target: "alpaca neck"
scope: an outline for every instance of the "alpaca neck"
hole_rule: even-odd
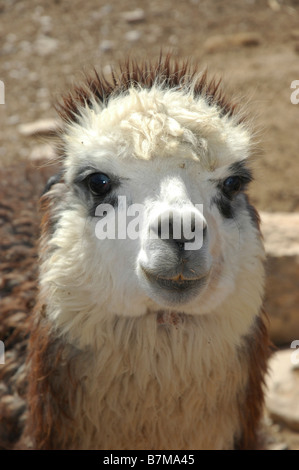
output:
[[[149,315],[138,319],[114,318],[102,325],[102,336],[97,348],[89,351],[76,362],[76,373],[79,383],[84,383],[85,393],[81,394],[74,411],[77,416],[78,426],[84,425],[89,431],[85,445],[104,448],[128,448],[132,445],[136,448],[179,448],[183,449],[199,447],[206,448],[223,448],[232,446],[233,442],[225,442],[225,436],[237,434],[239,429],[237,404],[247,379],[248,368],[245,360],[239,355],[241,344],[232,343],[222,335],[223,322],[221,317],[210,319],[202,317],[194,318],[181,317],[175,324],[158,323],[156,315]],[[185,431],[179,433],[181,441],[177,442],[178,426]],[[109,428],[109,436],[105,434],[105,422]],[[229,427],[233,428],[234,432],[227,432]]]

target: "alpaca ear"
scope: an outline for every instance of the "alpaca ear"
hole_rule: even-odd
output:
[[[52,186],[61,181],[62,175],[62,171],[61,171],[55,175],[51,176],[48,180],[41,195],[42,196],[50,190]]]

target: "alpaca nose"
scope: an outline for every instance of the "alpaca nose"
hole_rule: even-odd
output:
[[[200,249],[206,236],[207,230],[207,223],[202,213],[197,210],[180,210],[167,210],[158,215],[151,225],[151,230],[156,236],[156,238],[167,241],[177,247],[181,251],[188,249]]]

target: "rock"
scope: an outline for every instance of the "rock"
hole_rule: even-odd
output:
[[[281,431],[282,426],[274,422],[269,416],[268,410],[264,406],[264,413],[263,417],[261,421],[260,432],[261,442],[263,442],[263,450],[288,450],[289,446],[287,441]]]
[[[139,8],[135,9],[136,10],[125,12],[123,14],[123,18],[129,23],[136,23],[145,21],[145,13],[143,9]]]
[[[299,255],[299,213],[285,213],[279,212],[271,213],[261,212],[260,214],[262,222],[262,231],[265,238],[265,247],[268,254],[272,256],[288,256]]]
[[[171,43],[169,44],[176,45],[179,43],[179,39],[178,36],[173,34],[174,35],[170,35],[168,39],[168,41]]]
[[[299,213],[260,213],[262,222],[261,227],[264,237],[265,247],[267,255],[266,270],[266,284],[265,309],[270,319],[270,335],[273,342],[278,345],[289,344],[294,340],[299,339],[299,226]]]
[[[43,34],[47,35],[51,33],[52,31],[52,18],[49,16],[44,15],[38,18],[41,26],[41,30]]]
[[[94,21],[98,21],[100,20],[112,12],[113,8],[111,4],[105,4],[107,5],[103,5],[98,11],[98,9],[90,13],[90,18]]]
[[[43,119],[29,123],[19,125],[18,128],[19,132],[24,136],[43,135],[47,135],[58,134],[61,124],[58,120],[54,119]]]
[[[20,414],[24,412],[25,406],[25,405],[24,401],[17,396],[14,396],[8,395],[4,397],[2,397],[1,404],[1,410],[4,413],[0,415],[4,416],[4,418],[9,417],[10,419],[11,420],[17,418]]]
[[[128,31],[125,35],[126,40],[130,42],[137,42],[141,37],[141,33],[139,31],[135,30],[130,30],[132,31]]]
[[[17,41],[18,37],[17,35],[13,33],[9,33],[8,35],[7,33],[6,40],[9,43],[15,43]]]
[[[278,450],[289,450],[287,444],[284,442],[277,442],[279,443],[274,443],[267,446],[267,450],[273,451]]]
[[[297,432],[299,431],[299,352],[292,349],[276,352],[270,360],[269,366],[270,371],[266,381],[267,390],[266,395],[265,405],[271,419],[276,422],[284,425]],[[293,364],[295,361],[294,353],[298,358],[298,364]]]
[[[16,125],[20,120],[20,116],[18,115],[14,115],[10,116],[7,120],[8,125]]]
[[[26,54],[27,55],[31,54],[33,49],[33,46],[31,42],[24,40],[20,42],[18,46],[20,50]]]
[[[276,12],[280,11],[281,7],[281,6],[278,1],[279,0],[268,0],[268,4],[271,9],[275,12]]]
[[[54,148],[49,144],[46,144],[42,145],[38,145],[34,147],[33,148],[29,156],[29,160],[33,161],[35,163],[40,164],[48,162],[46,161],[51,161],[55,159],[57,155]]]
[[[104,52],[108,52],[112,50],[114,45],[113,41],[109,40],[103,40],[100,44],[100,50]]]
[[[262,40],[261,36],[257,33],[251,32],[246,32],[242,33],[238,33],[229,35],[218,35],[212,36],[205,41],[203,45],[203,50],[207,53],[211,53],[220,52],[231,48],[242,47],[246,47],[257,46],[261,44]]]
[[[37,54],[41,56],[46,56],[50,55],[55,52],[58,48],[59,43],[56,39],[46,36],[42,35],[36,40],[34,48]]]
[[[113,71],[113,67],[110,65],[108,64],[103,67],[103,72],[104,76],[111,75],[112,71]]]

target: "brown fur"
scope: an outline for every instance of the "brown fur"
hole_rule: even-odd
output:
[[[60,103],[57,104],[56,109],[64,121],[76,121],[79,113],[79,108],[86,103],[91,107],[91,99],[95,98],[106,106],[111,96],[126,92],[130,87],[136,87],[151,88],[156,83],[166,89],[171,88],[182,88],[189,89],[193,87],[195,97],[203,94],[211,105],[216,104],[220,109],[222,115],[233,115],[236,110],[236,104],[229,101],[220,88],[221,80],[212,79],[208,79],[207,69],[204,73],[199,74],[199,69],[186,61],[181,64],[173,59],[170,54],[164,58],[160,57],[156,63],[144,61],[140,63],[133,60],[128,60],[124,63],[120,65],[118,73],[113,70],[110,81],[105,75],[94,70],[94,76],[86,76],[85,84],[76,85],[73,91],[65,96]]]
[[[264,378],[267,371],[267,365],[270,354],[271,345],[266,324],[268,320],[263,310],[261,316],[256,318],[255,324],[253,328],[253,333],[246,336],[244,346],[242,352],[245,356],[245,360],[249,362],[247,366],[249,371],[249,379],[247,387],[246,399],[245,403],[239,403],[239,414],[242,425],[242,434],[235,444],[235,449],[240,450],[255,450],[261,448],[263,444],[259,435],[260,423],[262,417],[264,402],[264,386],[265,388]]]
[[[62,369],[61,365],[63,358],[64,345],[61,341],[53,339],[50,333],[48,324],[41,318],[34,327],[33,326],[29,344],[30,355],[29,356],[29,378],[28,397],[29,417],[24,435],[30,436],[32,439],[31,446],[36,449],[54,449],[65,448],[68,438],[72,433],[66,435],[60,432],[65,430],[65,422],[70,422],[69,401],[66,393],[67,383],[65,387],[59,386],[60,382],[59,378]],[[42,312],[45,307],[41,306],[36,308],[36,315],[43,317]],[[65,381],[69,380],[65,375]]]
[[[255,226],[259,232],[260,237],[263,239],[263,236],[260,227],[261,223],[261,219],[259,214],[255,207],[251,204],[249,197],[247,194],[244,194],[245,199],[247,208],[248,211],[252,221]]]

